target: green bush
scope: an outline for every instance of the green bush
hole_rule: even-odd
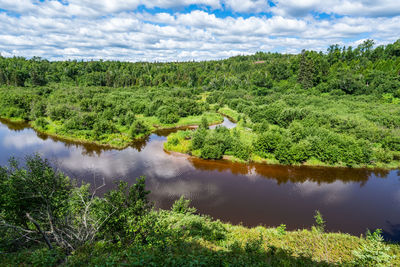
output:
[[[378,229],[372,233],[368,230],[366,237],[367,242],[363,243],[360,248],[354,251],[353,254],[356,259],[352,262],[357,266],[390,266],[391,261],[396,257],[390,254],[390,247],[384,244],[382,234],[381,236],[382,230]]]
[[[44,130],[46,130],[48,126],[48,123],[46,119],[42,117],[40,117],[35,120],[35,125],[41,129]]]
[[[117,130],[114,124],[110,121],[99,119],[93,125],[93,135],[98,137],[104,134],[111,134],[117,132]]]
[[[206,143],[201,149],[201,158],[206,159],[221,159],[223,155],[223,151],[221,147],[217,145],[209,144]]]
[[[233,152],[233,155],[238,158],[243,160],[247,160],[250,158],[251,154],[251,147],[248,146],[242,143],[239,139],[235,139],[233,142],[232,148]]]
[[[180,117],[179,116],[175,108],[168,106],[162,106],[158,109],[157,114],[157,116],[160,120],[160,122],[168,124],[170,124],[178,122]]]
[[[176,200],[172,206],[171,210],[176,213],[191,214],[196,212],[196,209],[192,207],[188,207],[190,206],[190,200],[184,198],[186,197],[182,196],[177,200]]]
[[[253,145],[256,152],[261,156],[263,156],[268,153],[273,153],[281,142],[282,136],[281,134],[275,131],[269,131],[267,132],[262,134],[257,137],[257,139]]]
[[[199,128],[194,132],[191,144],[191,149],[194,150],[201,149],[203,146],[207,135],[207,131],[203,129]]]
[[[286,139],[283,139],[277,146],[274,153],[276,158],[280,163],[285,164],[289,164],[294,163],[294,162],[291,151],[292,144],[290,140]]]
[[[131,138],[134,138],[138,136],[139,135],[146,135],[150,133],[150,129],[145,123],[140,120],[135,120],[131,126],[129,130],[129,134]]]
[[[317,232],[323,233],[325,230],[326,222],[323,218],[321,213],[317,210],[316,209],[314,217],[316,225],[315,224],[315,228],[319,231]]]

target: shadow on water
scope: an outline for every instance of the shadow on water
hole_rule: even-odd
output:
[[[384,229],[382,234],[385,240],[391,242],[400,243],[400,223],[394,224],[389,221],[387,221],[388,228],[387,226],[386,230]]]
[[[30,125],[28,123],[24,122],[13,122],[9,120],[1,118],[0,119],[0,123],[7,126],[8,129],[15,131],[21,131],[27,128],[30,128]]]
[[[208,171],[217,171],[221,172],[228,171],[238,175],[249,175],[256,174],[266,178],[276,180],[277,184],[296,183],[302,183],[307,181],[314,182],[318,184],[325,183],[333,183],[339,180],[345,183],[348,182],[354,182],[359,183],[361,187],[365,185],[371,175],[382,178],[386,178],[390,171],[383,169],[371,169],[363,168],[359,169],[327,167],[305,166],[296,166],[272,165],[253,163],[248,164],[238,163],[234,163],[229,161],[219,160],[204,160],[190,156],[189,160],[196,169]]]

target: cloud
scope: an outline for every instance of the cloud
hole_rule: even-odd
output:
[[[347,185],[340,181],[336,181],[330,184],[320,184],[308,181],[303,183],[299,183],[294,186],[295,191],[299,192],[300,195],[307,196],[318,195],[322,196],[322,202],[325,204],[339,204],[351,197],[351,188]]]
[[[247,13],[251,12],[255,13],[264,12],[268,11],[269,7],[268,1],[266,0],[225,0],[225,6],[230,9],[236,12]]]
[[[323,1],[317,0],[273,0],[275,6],[271,9],[275,14],[285,16],[307,16],[311,11],[329,14],[335,14],[343,16],[380,17],[395,16],[400,15],[400,1],[396,0],[383,0],[379,1],[371,0],[327,0]]]
[[[331,44],[349,45],[366,38],[376,39],[379,44],[395,41],[400,31],[400,16],[372,16],[373,7],[377,7],[375,2],[369,1],[348,2],[344,0],[338,1],[345,6],[351,4],[360,3],[367,16],[360,16],[349,9],[341,11],[337,1],[327,0],[323,5],[318,1],[313,0],[301,1],[275,1],[275,7],[270,7],[266,1],[207,0],[151,1],[128,0],[124,1],[83,1],[72,0],[63,2],[46,0],[42,2],[24,0],[18,1],[0,0],[0,5],[4,11],[0,11],[0,54],[7,56],[15,55],[28,57],[39,56],[53,60],[68,59],[106,59],[130,61],[175,61],[220,59],[235,55],[254,53],[261,50],[295,53],[305,49],[324,50]],[[328,14],[343,12],[341,16],[328,17],[322,18],[309,12],[324,12]],[[388,9],[396,10],[398,4],[384,0],[383,5]],[[181,9],[193,5],[188,11]],[[270,12],[261,15],[257,12]],[[224,15],[219,14],[224,9]]]

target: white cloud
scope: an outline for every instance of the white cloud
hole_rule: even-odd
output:
[[[322,195],[322,201],[325,204],[339,204],[348,199],[351,195],[351,187],[341,181],[336,181],[330,184],[319,184],[314,182],[306,181],[307,182],[295,184],[294,189],[302,195],[305,196],[318,195]]]
[[[400,14],[400,1],[396,0],[382,0],[378,1],[374,0],[327,0],[323,1],[317,0],[274,0],[275,7],[271,10],[276,14],[286,16],[306,16],[310,11],[323,12],[329,14],[347,15],[354,16],[367,16],[371,17],[386,16],[396,16]]]
[[[347,45],[366,38],[377,39],[377,43],[386,43],[395,41],[400,31],[400,16],[365,17],[357,16],[348,16],[320,19],[309,14],[310,10],[329,13],[337,12],[339,6],[336,1],[328,0],[323,5],[318,1],[311,0],[303,1],[276,1],[276,6],[272,8],[275,15],[269,16],[262,16],[251,14],[245,16],[235,15],[220,17],[208,9],[194,10],[188,13],[176,11],[146,12],[133,11],[139,6],[156,7],[182,7],[193,3],[202,4],[212,8],[230,8],[238,12],[268,10],[266,1],[236,1],[198,0],[163,1],[98,1],[94,4],[87,0],[82,1],[70,0],[67,5],[56,1],[33,2],[25,0],[19,1],[0,0],[0,6],[9,12],[0,12],[0,51],[1,55],[39,56],[51,59],[111,59],[135,61],[162,61],[220,59],[239,54],[247,54],[262,50],[277,51],[293,53],[306,49],[325,50],[330,44],[337,43]],[[375,3],[368,1],[356,1],[362,4],[364,10],[373,7]],[[384,0],[384,5],[388,6],[393,5],[393,10],[397,9],[397,4]],[[297,14],[306,15],[302,17],[293,17]],[[15,16],[12,12],[18,12],[20,16]],[[345,0],[338,1],[347,4]]]
[[[268,11],[269,7],[268,1],[266,0],[225,0],[225,6],[230,9],[236,12],[245,12],[243,13],[253,12],[255,13],[264,12]]]

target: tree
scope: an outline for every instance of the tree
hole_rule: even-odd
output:
[[[199,125],[199,130],[204,129],[209,129],[209,124],[207,118],[204,116],[203,115],[201,122],[200,127]]]
[[[15,246],[20,248],[38,243],[46,244],[51,251],[56,247],[63,249],[67,254],[84,245],[100,239],[119,240],[128,237],[141,240],[141,235],[145,229],[141,228],[141,219],[150,211],[151,205],[147,199],[149,192],[145,190],[145,178],[141,177],[134,186],[129,186],[121,181],[117,190],[112,190],[103,198],[96,197],[97,191],[105,186],[105,179],[100,186],[96,186],[96,179],[92,187],[88,184],[83,184],[79,187],[65,175],[51,166],[49,162],[38,155],[26,157],[25,167],[21,167],[18,161],[12,158],[9,162],[9,167],[0,167],[0,204],[2,208],[0,214],[0,246]]]
[[[312,88],[314,85],[314,63],[311,57],[310,58],[308,52],[303,50],[300,56],[299,70],[297,79],[300,84],[306,89]]]
[[[129,130],[129,134],[131,138],[134,138],[138,136],[139,135],[146,135],[150,133],[150,129],[149,128],[143,121],[139,120],[135,120],[131,126]]]

